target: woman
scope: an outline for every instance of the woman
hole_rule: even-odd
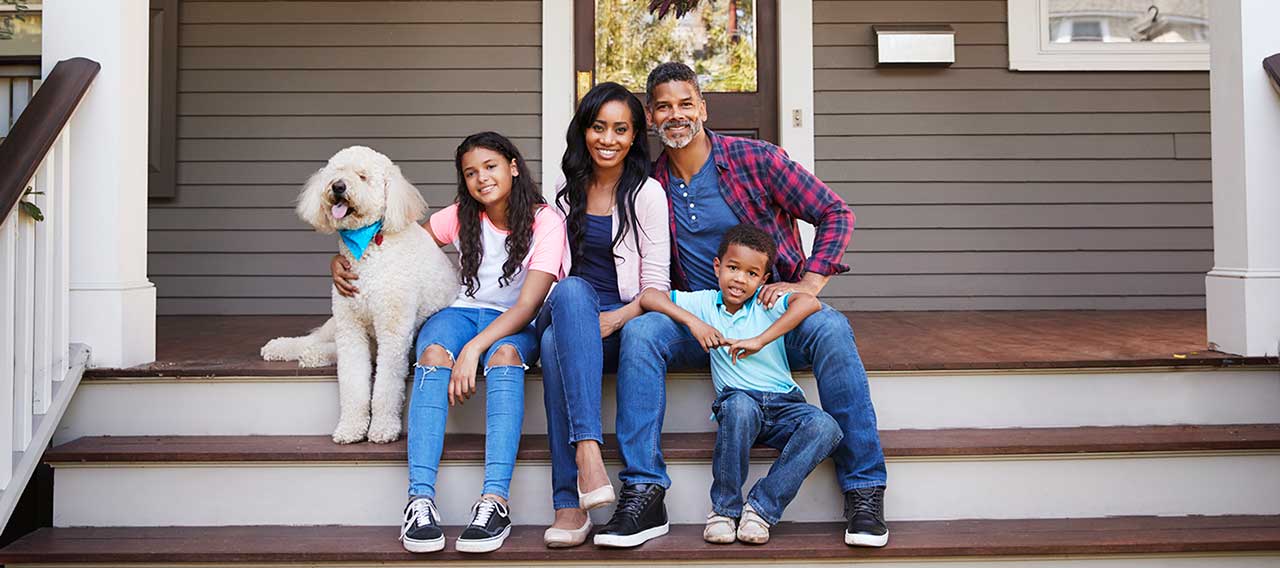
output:
[[[597,85],[583,97],[567,131],[567,148],[561,164],[566,180],[556,195],[556,205],[565,213],[573,268],[569,276],[554,287],[538,319],[552,467],[554,523],[543,535],[548,548],[582,545],[592,527],[586,511],[611,503],[616,499],[601,457],[601,384],[604,371],[616,369],[619,344],[617,331],[632,318],[643,313],[637,297],[646,288],[669,290],[670,236],[667,198],[659,182],[648,177],[649,159],[646,147],[646,122],[641,102],[622,85],[610,82]],[[629,448],[622,447],[624,459]]]

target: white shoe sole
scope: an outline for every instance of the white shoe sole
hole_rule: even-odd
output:
[[[509,535],[512,527],[509,524],[499,535],[483,540],[465,540],[459,539],[455,541],[455,550],[458,552],[471,553],[485,553],[494,551],[499,549]]]
[[[408,551],[414,553],[426,553],[440,551],[445,547],[446,537],[442,536],[436,539],[423,541],[421,540],[402,539],[403,547]]]
[[[628,548],[638,546],[654,538],[668,534],[669,528],[669,524],[664,524],[630,535],[621,535],[597,534],[594,538],[594,544],[598,546],[621,548]]]
[[[845,532],[845,544],[852,546],[875,547],[882,547],[886,545],[888,541],[888,531],[883,535],[856,534]]]

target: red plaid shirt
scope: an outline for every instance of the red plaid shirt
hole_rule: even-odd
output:
[[[769,143],[752,139],[718,135],[706,130],[712,148],[710,157],[716,164],[721,192],[726,202],[740,222],[753,224],[769,232],[779,245],[775,270],[781,281],[796,282],[807,272],[829,275],[846,272],[850,267],[840,263],[854,227],[855,216],[842,199],[817,177],[789,158],[785,151]],[[670,203],[668,156],[664,150],[655,163],[652,174],[667,190],[671,213],[673,286],[687,288],[679,260],[674,208]],[[801,219],[816,226],[816,233],[812,256],[804,257],[796,219]]]

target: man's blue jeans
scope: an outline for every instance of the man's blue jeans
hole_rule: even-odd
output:
[[[519,445],[523,416],[525,366],[537,358],[538,348],[533,325],[518,333],[501,339],[491,346],[483,358],[486,420],[485,453],[485,475],[482,494],[493,494],[507,499]],[[451,376],[451,367],[415,365],[414,382],[409,408],[408,431],[409,495],[434,498],[437,475],[442,453],[448,412],[448,387]],[[420,361],[424,351],[431,345],[441,345],[453,358],[473,338],[502,313],[494,309],[449,307],[431,316],[420,329],[416,343],[416,361]],[[488,361],[503,345],[512,345],[526,365],[491,366]]]
[[[579,508],[576,482],[578,473],[573,445],[582,440],[593,440],[602,443],[601,394],[603,372],[616,368],[619,348],[619,333],[604,339],[600,337],[599,316],[601,312],[619,309],[620,304],[601,305],[594,287],[581,278],[572,275],[557,284],[547,298],[537,320],[541,340],[544,395],[548,425],[548,440],[552,462],[553,508]]]
[[[798,388],[786,393],[763,392],[728,388],[719,394],[712,408],[719,425],[713,457],[713,481],[710,493],[713,511],[726,517],[737,518],[741,516],[743,504],[742,488],[748,474],[751,448],[757,441],[781,451],[766,476],[757,481],[745,500],[770,526],[779,522],[786,507],[794,498],[808,474],[828,457],[842,438],[841,430],[833,418],[816,407],[806,403],[803,394]]]
[[[844,436],[833,455],[841,491],[886,485],[887,476],[865,369],[858,354],[851,326],[843,314],[824,304],[822,310],[808,317],[785,337],[789,363],[793,370],[813,367],[822,408],[836,420]],[[662,314],[650,312],[634,319],[623,328],[618,370],[619,394],[618,434],[626,468],[621,472],[623,484],[657,483],[669,488],[670,483],[658,446],[665,409],[665,376],[668,369],[707,368],[710,359],[686,328]],[[628,454],[628,445],[635,448],[654,448],[652,453],[639,451]],[[628,385],[627,391],[636,395],[623,399],[622,384]]]

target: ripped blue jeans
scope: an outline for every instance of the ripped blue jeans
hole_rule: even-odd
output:
[[[535,362],[538,354],[538,343],[534,327],[530,325],[519,333],[500,339],[490,347],[482,360],[486,418],[484,493],[509,498],[509,489],[520,440],[524,405],[524,379],[527,366]],[[407,444],[409,471],[409,497],[436,497],[435,485],[443,448],[448,410],[448,390],[452,366],[425,366],[415,363],[413,389],[410,399]],[[420,361],[425,350],[432,345],[439,345],[449,353],[451,360],[474,337],[500,315],[499,311],[485,308],[449,307],[433,315],[422,326],[416,340],[415,361]],[[503,345],[512,345],[525,365],[490,366],[489,360]],[[473,397],[471,406],[478,403]]]

